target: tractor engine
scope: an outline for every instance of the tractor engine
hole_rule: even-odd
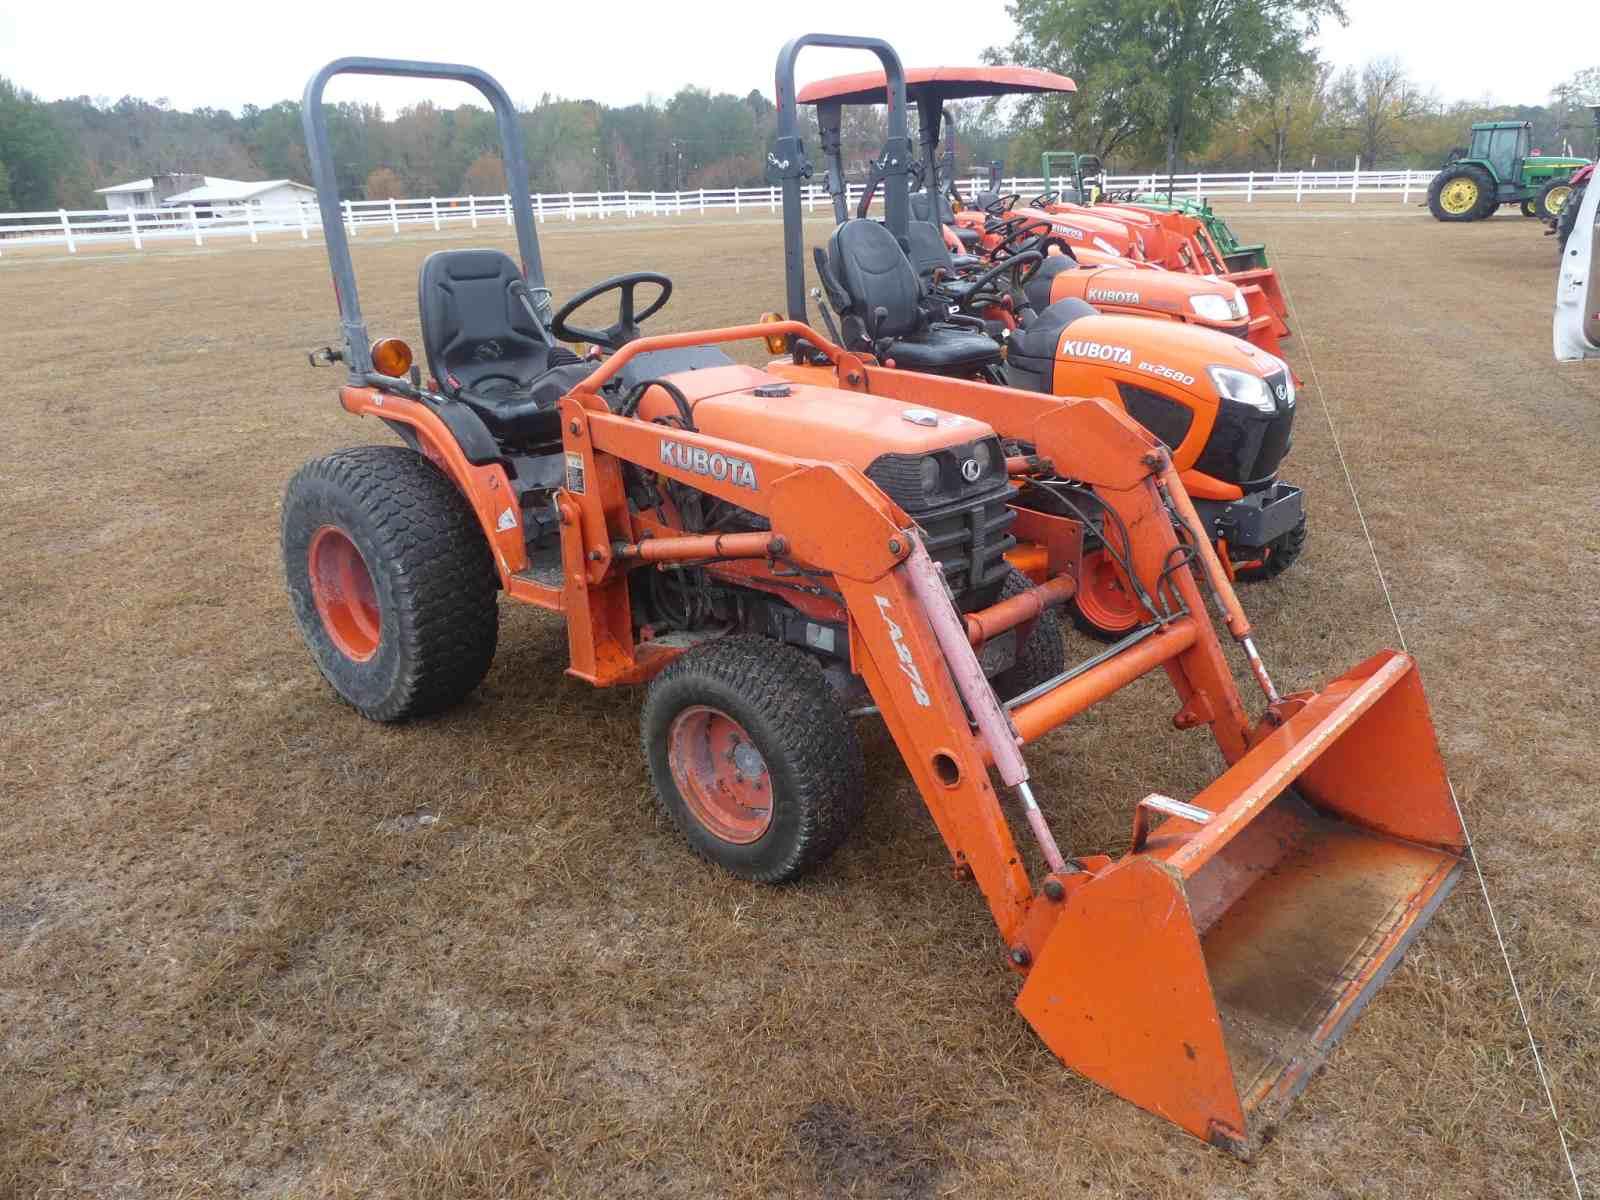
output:
[[[1024,585],[1004,556],[1015,544],[1011,503],[1017,491],[1007,474],[1001,441],[987,425],[969,418],[804,384],[790,383],[748,367],[709,364],[700,369],[678,372],[645,392],[638,406],[640,415],[674,425],[689,419],[699,431],[802,456],[844,458],[900,507],[917,526],[960,611],[973,611],[997,603],[1006,587]],[[740,561],[635,572],[633,590],[635,622],[653,637],[693,638],[704,631],[758,633],[818,654],[842,691],[860,687],[850,674],[847,617],[831,577],[793,561]],[[766,518],[697,489],[631,468],[627,485],[633,510],[687,534],[754,532],[769,528]],[[980,659],[991,676],[1012,666],[1016,656],[1014,633],[1005,633],[985,644]]]

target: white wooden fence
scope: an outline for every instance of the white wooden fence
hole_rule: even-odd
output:
[[[141,251],[148,242],[163,240],[191,241],[198,247],[215,238],[246,237],[257,243],[263,234],[297,234],[303,240],[320,231],[320,212],[315,204],[304,200],[297,206],[182,206],[177,208],[0,213],[0,254],[26,246],[63,246],[73,254],[83,245],[122,244]],[[1349,201],[1384,197],[1405,204],[1423,196],[1434,171],[1414,170],[1364,172],[1358,169],[1344,172],[1196,173],[1174,176],[1170,187],[1176,197],[1207,199]],[[537,193],[531,197],[537,223],[692,216],[708,213],[778,212],[781,191],[775,187],[663,191]],[[343,201],[344,221],[351,237],[363,232],[399,234],[403,227],[487,226],[513,223],[509,195]],[[1107,176],[1106,188],[1166,194],[1169,182],[1165,174]],[[1004,178],[1001,190],[1029,197],[1045,190],[1046,181],[1038,177]],[[807,211],[825,210],[829,199],[817,183],[806,188]],[[966,195],[982,189],[981,180],[964,180]],[[860,198],[860,185],[850,186],[851,205]],[[1058,189],[1069,181],[1059,177],[1049,182]]]

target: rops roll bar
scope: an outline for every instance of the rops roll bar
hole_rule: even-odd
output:
[[[303,94],[302,117],[313,180],[316,187],[325,243],[335,284],[345,345],[344,355],[353,383],[362,383],[373,368],[368,332],[361,312],[322,102],[325,86],[335,75],[354,74],[448,80],[466,83],[477,89],[489,102],[497,118],[523,275],[536,298],[544,291],[544,275],[533,220],[528,174],[515,110],[505,89],[490,74],[471,66],[399,59],[344,57],[328,63],[309,80]]]
[[[906,111],[906,90],[904,70],[897,52],[883,39],[829,34],[805,34],[786,43],[779,53],[776,69],[777,136],[773,151],[768,156],[769,176],[782,186],[787,304],[790,320],[807,323],[801,182],[813,172],[805,153],[798,120],[794,66],[800,50],[808,46],[866,50],[875,54],[883,65],[886,79],[888,128],[881,169],[884,176],[885,223],[905,247],[908,243],[909,195],[907,180],[912,156]]]

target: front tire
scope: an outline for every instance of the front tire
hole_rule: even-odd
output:
[[[281,539],[289,598],[303,637],[323,675],[341,698],[372,721],[395,722],[444,710],[460,701],[482,681],[493,659],[497,640],[496,578],[487,543],[472,512],[455,486],[425,458],[401,446],[362,446],[340,451],[306,464],[289,482],[283,505]]]
[[[1439,173],[1428,186],[1428,209],[1437,220],[1451,222],[1471,221],[1489,216],[1497,206],[1493,181],[1483,169],[1470,165],[1449,167]]]
[[[1258,582],[1275,578],[1294,565],[1302,554],[1308,534],[1307,520],[1303,516],[1295,527],[1263,547],[1261,560],[1258,566],[1236,569],[1235,576],[1239,582]]]
[[[1091,638],[1106,643],[1116,642],[1150,620],[1150,615],[1109,552],[1102,547],[1084,554],[1076,593],[1067,602],[1067,612],[1075,628]]]
[[[1049,608],[1033,621],[1027,640],[1018,648],[1013,665],[995,676],[992,682],[997,695],[1003,700],[1008,700],[1062,673],[1066,668],[1066,656],[1061,618],[1057,609]],[[1032,581],[1020,570],[1012,567],[1002,588],[1001,599],[1008,599],[1033,587]]]
[[[740,878],[775,884],[798,878],[826,861],[859,821],[864,805],[862,751],[853,726],[816,660],[797,649],[754,636],[729,636],[686,652],[659,674],[648,688],[641,720],[643,746],[661,810],[698,854]]]
[[[1559,222],[1562,212],[1575,201],[1575,190],[1569,180],[1550,180],[1541,190],[1535,202],[1535,215],[1549,221]]]

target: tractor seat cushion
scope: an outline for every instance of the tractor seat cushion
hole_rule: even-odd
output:
[[[920,337],[892,341],[883,348],[883,357],[894,362],[897,368],[930,373],[965,373],[999,361],[1002,350],[995,340],[983,333],[963,328],[935,325]]]
[[[501,377],[491,377],[457,390],[457,398],[479,415],[497,438],[508,441],[540,443],[560,440],[560,416],[557,406],[559,399],[595,370],[599,363],[579,360],[564,348],[558,348],[553,355],[560,361],[525,384]]]
[[[965,226],[954,226],[954,232],[963,245],[969,249],[977,247],[981,240],[981,235],[978,230]]]

